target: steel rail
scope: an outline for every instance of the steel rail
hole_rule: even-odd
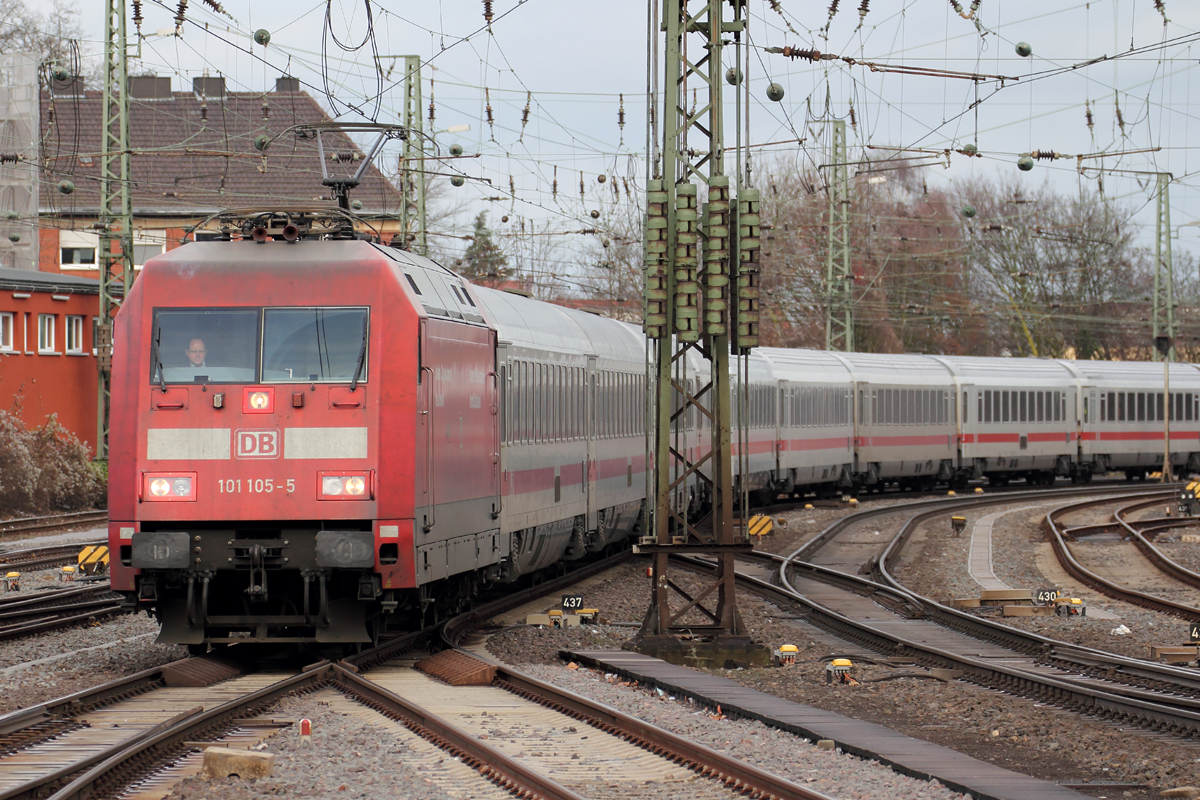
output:
[[[1028,655],[1043,654],[1049,663],[1066,668],[1077,669],[1093,677],[1118,680],[1148,689],[1185,691],[1200,697],[1200,675],[1194,670],[1137,659],[1061,641],[1001,624],[940,603],[930,598],[919,596],[907,590],[891,572],[905,542],[915,527],[934,515],[922,515],[908,520],[885,549],[874,568],[883,585],[916,606],[926,618],[952,630]],[[840,579],[852,581],[859,579],[831,570],[827,570]],[[1109,504],[1118,497],[1087,501],[1091,504]],[[824,571],[828,569],[814,565],[805,565]]]
[[[1051,510],[1043,520],[1043,528],[1048,536],[1059,563],[1067,573],[1080,582],[1105,595],[1127,603],[1174,616],[1192,622],[1200,621],[1200,608],[1176,602],[1117,584],[1091,571],[1078,561],[1070,551],[1064,532],[1056,522],[1056,517],[1078,510],[1074,503]],[[1130,532],[1137,533],[1131,525],[1118,519],[1119,523]]]
[[[12,550],[0,552],[0,567],[19,567],[23,569],[36,569],[54,566],[68,562],[75,562],[80,550],[85,547],[106,544],[99,541],[92,541],[50,546],[23,550]]]
[[[656,727],[642,720],[535,678],[502,664],[497,664],[496,685],[536,703],[585,722],[663,757],[682,764],[704,776],[717,779],[737,793],[784,800],[832,800],[829,796],[803,787],[702,745]]]
[[[1188,569],[1169,557],[1159,549],[1151,539],[1151,534],[1156,534],[1161,531],[1192,524],[1192,520],[1182,521],[1176,518],[1156,518],[1130,521],[1124,518],[1127,514],[1138,509],[1133,505],[1115,511],[1114,516],[1119,523],[1126,527],[1133,543],[1143,555],[1161,571],[1179,582],[1194,588],[1200,588],[1200,574]]]
[[[580,795],[477,739],[448,722],[369,680],[339,665],[333,665],[332,670],[333,683],[342,691],[387,717],[400,722],[411,730],[475,769],[498,786],[522,798],[544,798],[548,800],[584,800]],[[56,797],[50,800],[68,800]]]
[[[162,764],[174,758],[188,741],[203,740],[205,736],[278,701],[284,696],[308,689],[315,689],[332,677],[333,665],[328,662],[308,666],[305,670],[242,697],[231,700],[211,709],[184,714],[147,733],[116,744],[84,760],[68,766],[51,775],[39,777],[0,795],[0,800],[16,800],[45,794],[45,787],[83,769],[92,768],[52,794],[48,800],[85,800],[100,794],[113,785],[126,782],[128,776]]]
[[[57,528],[86,523],[108,521],[108,511],[83,511],[63,514],[21,518],[0,521],[0,535],[11,533],[45,530],[52,530]]]

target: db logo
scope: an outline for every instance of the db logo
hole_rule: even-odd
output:
[[[236,457],[240,459],[273,459],[279,457],[279,432],[277,428],[270,430],[235,430],[235,447]]]

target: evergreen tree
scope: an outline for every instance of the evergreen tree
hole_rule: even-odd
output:
[[[461,271],[464,277],[473,282],[488,286],[496,286],[508,280],[513,271],[508,265],[508,259],[492,238],[492,233],[486,223],[486,212],[480,212],[475,219],[472,240],[463,257]]]

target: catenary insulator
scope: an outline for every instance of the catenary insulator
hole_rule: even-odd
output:
[[[767,98],[772,101],[777,102],[781,101],[785,94],[784,89],[780,84],[772,82],[767,88],[766,93]]]
[[[434,88],[434,82],[431,78],[430,99],[428,114],[429,126],[431,129],[434,127],[435,115]]]
[[[602,184],[606,182],[607,178],[606,174],[601,174],[597,176],[597,182],[602,183]]]
[[[505,216],[502,216],[501,221],[502,223],[506,223],[509,221],[509,217],[507,215],[503,215]]]
[[[758,189],[743,189],[738,196],[738,239],[739,257],[735,295],[731,300],[732,308],[733,344],[743,352],[759,344],[760,301],[759,277],[760,273],[760,211],[761,195]]]
[[[490,26],[493,19],[492,0],[483,0],[483,7],[484,9],[483,14],[486,24]]]
[[[735,67],[731,67],[726,70],[725,77],[727,84],[736,86],[742,82],[742,74],[741,70]]]
[[[585,189],[584,174],[581,170],[580,175],[580,180],[579,184],[581,201],[585,200]]]
[[[351,201],[350,205],[352,209],[356,211],[360,211],[363,209],[364,205],[362,201],[357,199]]]
[[[226,13],[224,9],[220,3],[215,0],[203,0],[204,3],[216,12],[222,14]]]
[[[646,196],[646,219],[644,257],[644,331],[649,339],[660,339],[667,335],[668,305],[668,277],[666,268],[668,243],[667,236],[667,210],[668,194],[661,179],[648,181]]]
[[[133,14],[133,19],[137,31],[140,37],[141,31],[141,24],[144,18],[142,12],[142,0],[132,0]]]
[[[851,103],[849,106],[849,120],[852,128],[855,132],[857,129],[857,125],[856,116],[854,108]]]
[[[1017,166],[1022,171],[1031,171],[1034,165],[1034,159],[1028,155],[1023,155],[1018,159]]]
[[[182,27],[182,26],[186,20],[186,13],[188,0],[179,0],[177,8],[177,13],[175,19],[177,28]]]
[[[1030,57],[1032,53],[1032,46],[1025,42],[1018,42],[1015,47],[1015,52],[1022,57]]]
[[[968,219],[976,217],[976,209],[972,206],[969,205],[962,208],[962,215]]]
[[[256,43],[262,46],[267,46],[271,40],[271,33],[266,29],[258,29],[253,33],[253,38]]]
[[[623,131],[625,124],[625,111],[623,103],[623,93],[619,95],[618,124],[619,128]]]
[[[58,189],[61,194],[68,195],[73,193],[75,189],[74,183],[69,180],[63,180],[58,183]]]
[[[1085,108],[1085,114],[1086,124],[1090,132],[1094,132],[1094,120],[1092,111],[1089,104]]]
[[[513,177],[510,173],[509,181],[510,195],[515,195],[515,186]]]
[[[269,115],[270,111],[268,102],[264,99],[261,106],[261,118],[263,122],[269,121]]]
[[[593,210],[590,212],[590,216],[594,219],[598,219],[600,216],[600,212],[597,210]]]
[[[20,242],[22,236],[18,233],[15,232],[8,234],[8,238],[11,242],[16,243]]]
[[[460,156],[464,153],[463,148],[460,144],[455,143],[455,144],[450,145],[449,152],[451,156]]]
[[[450,181],[452,185],[456,187],[462,187],[465,183],[465,178],[458,175],[456,175],[451,177]]]
[[[557,166],[555,166],[553,171],[552,192],[552,196],[556,201],[557,197],[558,188],[557,173]]]
[[[490,103],[490,91],[485,87],[485,104],[486,120],[492,133],[493,138],[494,136],[494,119],[493,110]]]
[[[254,145],[257,150],[261,151],[265,151],[269,146],[271,138],[264,134],[255,138]]]

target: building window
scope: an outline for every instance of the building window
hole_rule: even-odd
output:
[[[14,313],[0,313],[0,352],[15,352],[14,337]]]
[[[97,234],[89,233],[82,233],[64,230],[59,232],[60,256],[60,266],[65,269],[97,269],[99,238]]]
[[[55,353],[55,329],[56,315],[48,314],[39,314],[38,339],[38,352],[44,354],[51,354]]]
[[[66,335],[65,349],[67,353],[74,354],[83,354],[83,316],[68,315],[66,318],[65,337]]]
[[[133,246],[133,265],[135,269],[141,269],[149,258],[165,253],[166,241],[166,231],[160,231],[148,230],[135,232]]]

